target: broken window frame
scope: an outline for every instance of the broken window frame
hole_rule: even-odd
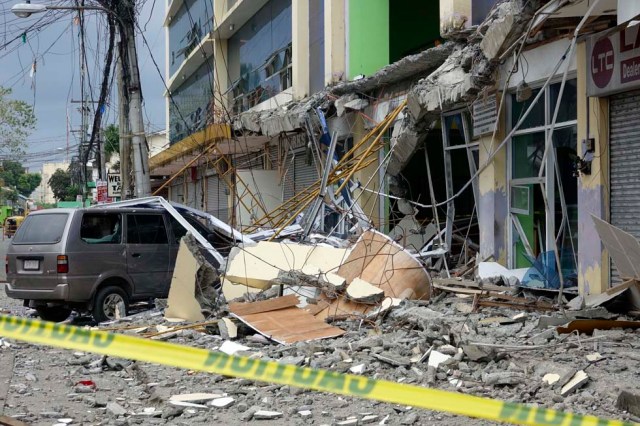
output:
[[[534,185],[543,185],[547,199],[551,204],[545,214],[545,230],[544,241],[539,242],[541,246],[540,253],[551,251],[556,243],[555,218],[556,207],[562,207],[555,205],[556,179],[557,172],[555,147],[548,152],[544,165],[544,173],[541,180],[538,176],[519,178],[513,178],[514,157],[514,139],[518,136],[544,132],[545,142],[553,128],[554,132],[558,130],[578,125],[577,114],[575,120],[557,121],[552,127],[553,113],[556,101],[552,99],[552,86],[562,81],[562,76],[558,74],[557,78],[552,79],[549,85],[544,88],[545,92],[539,101],[544,103],[544,121],[542,125],[517,130],[507,145],[507,168],[506,172],[507,182],[507,201],[509,220],[509,226],[507,226],[507,239],[508,243],[507,256],[507,265],[511,268],[516,268],[516,257],[515,246],[517,242],[518,231],[514,229],[513,220],[513,214],[523,214],[512,210],[511,190],[513,186]],[[515,88],[508,93],[506,98],[507,106],[505,116],[507,131],[513,129],[513,103],[515,99]],[[576,72],[569,72],[567,82],[577,79]],[[534,86],[533,91],[538,90],[542,86]]]
[[[458,109],[456,110],[448,111],[441,114],[441,126],[444,160],[444,164],[446,191],[447,200],[451,200],[447,203],[445,243],[447,247],[451,247],[453,232],[453,225],[455,217],[455,206],[452,169],[451,160],[451,151],[459,149],[465,149],[466,151],[470,175],[475,177],[478,165],[475,160],[474,151],[479,152],[479,142],[474,142],[471,132],[472,115],[468,109]],[[464,144],[450,146],[449,133],[450,128],[448,127],[446,118],[450,117],[460,115],[462,126],[462,132],[465,142]],[[476,207],[479,202],[479,185],[478,178],[474,177],[472,184],[472,188]]]

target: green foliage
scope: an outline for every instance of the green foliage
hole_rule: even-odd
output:
[[[105,155],[108,161],[113,153],[119,153],[119,127],[113,124],[108,125],[104,131]]]
[[[8,203],[6,202],[10,201],[14,203],[18,201],[18,194],[14,191],[1,188],[0,189],[0,201],[3,205]]]
[[[28,197],[40,184],[42,179],[41,175],[36,173],[27,173],[20,176],[18,180],[18,184],[16,186],[17,190],[20,194]]]
[[[2,179],[4,186],[16,189],[20,194],[28,197],[41,182],[41,175],[36,173],[26,173],[24,168],[20,162],[8,160],[4,160],[2,163],[2,167],[0,170],[0,179]]]
[[[36,119],[32,107],[22,101],[10,99],[11,90],[6,88],[0,87],[0,155],[7,156],[18,156],[24,154],[24,146],[27,137],[35,127]]]
[[[48,183],[52,190],[55,199],[59,201],[75,201],[77,195],[81,194],[81,190],[77,185],[73,185],[71,179],[71,174],[67,171],[61,169],[57,169],[48,181]]]

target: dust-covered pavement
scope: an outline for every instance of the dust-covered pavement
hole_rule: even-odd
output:
[[[357,368],[367,377],[442,389],[450,391],[616,419],[639,420],[615,405],[623,389],[638,393],[640,332],[629,330],[598,331],[594,336],[558,335],[553,328],[542,330],[537,327],[541,314],[533,312],[509,319],[523,313],[515,310],[487,308],[478,313],[470,313],[471,299],[442,294],[428,304],[407,302],[376,323],[348,321],[334,323],[347,331],[343,337],[283,346],[266,340],[247,327],[240,326],[237,342],[248,347],[242,354],[256,358],[341,372]],[[268,425],[296,424],[487,425],[496,423],[424,410],[372,401],[326,394],[280,385],[275,385],[76,352],[10,341],[0,345],[0,412],[34,425],[56,425],[64,419],[72,424],[92,425],[169,424],[173,425],[254,423]],[[225,341],[219,329],[215,326],[202,330],[186,329],[164,334],[169,342],[215,350]],[[158,332],[158,326],[178,326],[165,321],[160,310],[140,314],[111,326],[117,332],[143,336]],[[581,368],[590,378],[581,386],[562,395],[558,386],[546,384],[543,378],[558,374],[560,381],[568,380]],[[171,396],[193,393],[210,393],[191,407],[177,406],[170,402]],[[19,302],[8,299],[2,290],[0,297],[0,309],[15,315],[30,314]],[[431,349],[449,357],[436,368],[419,358]],[[231,398],[228,407],[215,407],[209,403],[218,394]],[[464,342],[484,342],[497,346],[486,350],[470,350]],[[596,353],[601,355],[596,361],[588,360]]]

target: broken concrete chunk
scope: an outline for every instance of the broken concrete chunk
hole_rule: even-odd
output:
[[[640,395],[631,392],[626,390],[622,390],[618,397],[616,401],[616,406],[618,409],[626,411],[631,414],[635,416],[640,416]]]
[[[323,282],[327,285],[332,289],[336,291],[341,291],[345,289],[347,284],[346,279],[332,272],[328,272],[323,274],[321,278]]]
[[[451,357],[450,355],[444,354],[435,350],[432,350],[429,356],[428,362],[428,366],[433,367],[437,369],[439,365],[446,361],[450,359]]]
[[[406,367],[410,365],[410,361],[404,358],[386,353],[380,354],[373,354],[373,357],[379,360],[394,366],[401,367]]]
[[[595,362],[600,360],[604,358],[603,357],[600,353],[596,352],[597,353],[588,354],[586,355],[586,359],[591,362]]]
[[[480,346],[472,344],[462,344],[462,349],[467,358],[472,361],[484,361],[488,362],[496,358],[496,351],[490,347]]]
[[[560,393],[562,396],[566,396],[570,394],[579,388],[586,384],[589,379],[589,377],[583,370],[579,370],[561,389]]]
[[[221,397],[223,398],[218,398],[214,399],[209,402],[210,405],[219,408],[225,408],[229,407],[235,403],[235,399],[231,397]]]
[[[115,402],[111,402],[106,405],[106,408],[107,412],[116,417],[125,415],[127,413],[126,409],[119,404]]]
[[[238,330],[236,325],[231,319],[227,318],[223,318],[218,321],[218,327],[220,335],[223,339],[233,339],[237,338]]]
[[[253,414],[253,419],[260,420],[271,420],[279,418],[283,416],[283,413],[274,411],[260,410]]]
[[[384,291],[381,289],[359,278],[355,278],[348,286],[346,292],[348,298],[356,302],[367,304],[375,304],[381,302],[384,298]]]
[[[353,374],[362,374],[364,371],[366,367],[366,365],[364,364],[359,364],[357,365],[352,367],[348,370]]]
[[[252,349],[248,347],[228,340],[222,344],[218,350],[228,355],[233,355],[240,351],[247,351]]]
[[[499,371],[501,372],[487,373],[483,374],[482,379],[485,384],[494,386],[497,385],[517,385],[525,382],[525,378],[521,373],[509,371]]]
[[[551,373],[547,373],[549,374],[545,374],[543,378],[543,382],[550,386],[554,385],[556,383],[560,380],[560,376],[559,374]]]

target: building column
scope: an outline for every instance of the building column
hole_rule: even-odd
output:
[[[609,222],[609,192],[606,190],[609,164],[608,136],[609,132],[609,107],[607,98],[590,98],[586,97],[587,75],[587,56],[585,43],[580,43],[577,47],[576,61],[577,67],[577,89],[578,97],[577,104],[578,130],[577,135],[578,155],[583,159],[585,152],[584,141],[589,138],[594,138],[595,154],[591,166],[591,175],[585,175],[581,173],[578,179],[578,281],[580,294],[598,294],[607,290],[610,278],[610,272],[608,252],[604,248],[594,226],[591,215]]]
[[[233,93],[226,93],[230,85],[229,76],[226,65],[228,58],[228,40],[212,40],[214,44],[214,55],[212,59],[214,64],[214,123],[223,123],[228,121],[228,117],[227,112],[231,113],[228,108],[231,104],[230,99]]]
[[[346,79],[346,27],[345,0],[324,0],[325,56],[325,85],[329,85]]]
[[[309,64],[309,0],[292,0],[292,74],[293,96],[296,100],[306,98],[310,93]]]
[[[507,192],[508,188],[507,181],[507,151],[506,146],[495,155],[492,161],[479,175],[479,187],[480,199],[476,205],[480,237],[480,259],[483,260],[492,257],[494,261],[507,266],[509,212]],[[494,140],[491,135],[482,136],[479,141],[479,162],[480,166],[486,163],[490,154],[494,152],[503,140],[505,136],[504,128],[505,122],[505,114],[504,109],[502,115],[498,120],[498,129]]]

